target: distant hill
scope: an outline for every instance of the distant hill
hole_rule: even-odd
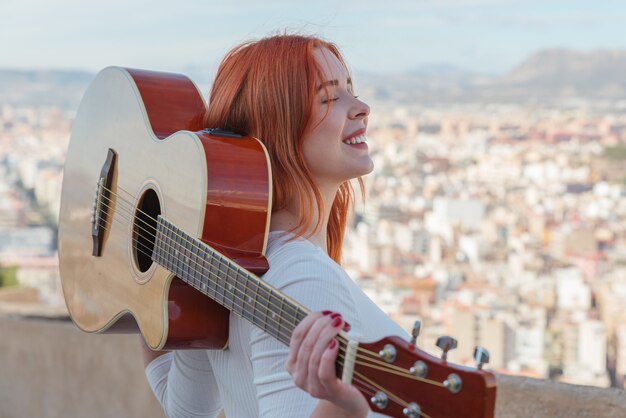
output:
[[[626,51],[613,51],[599,50],[588,52],[583,52],[561,49],[536,52],[497,81],[497,85],[523,89],[529,93],[538,96],[576,97],[614,99],[626,99]]]
[[[474,73],[448,64],[431,64],[403,74],[373,75],[356,71],[357,87],[363,96],[409,103],[494,103],[554,103],[577,98],[592,100],[626,100],[626,51],[612,51],[600,50],[585,52],[561,49],[536,52],[503,75],[487,75]],[[83,71],[48,70],[44,71],[0,70],[0,104],[5,103],[24,105],[55,105],[70,109],[76,109],[83,94],[95,74]],[[200,80],[199,85],[204,94],[208,89],[209,71],[199,71],[186,72],[195,80]]]
[[[434,66],[391,77],[385,76],[363,75],[362,84],[368,86],[380,99],[391,95],[404,101],[443,102],[532,102],[541,101],[554,102],[572,98],[617,100],[626,98],[626,51],[600,51],[583,52],[568,50],[557,49],[541,51],[533,54],[520,64],[504,74],[498,76],[477,74],[454,67],[442,67],[443,71],[433,71]]]

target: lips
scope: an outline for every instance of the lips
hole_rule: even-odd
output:
[[[366,130],[365,128],[362,128],[358,130],[345,137],[344,137],[342,141],[345,142],[354,138],[361,136],[365,136]]]

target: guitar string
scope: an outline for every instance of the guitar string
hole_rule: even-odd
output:
[[[281,323],[274,318],[266,315],[267,319],[273,321],[278,327],[276,328],[280,336],[288,340],[289,334],[281,332],[280,327],[282,326],[284,327]],[[230,296],[238,297],[241,301],[245,300],[234,293],[225,288],[217,284],[215,285],[225,292],[221,292],[226,296],[227,293]],[[133,238],[134,243],[137,244],[150,251],[150,249],[144,244],[140,242]],[[124,227],[128,225],[127,223],[122,223],[122,220],[118,217],[114,217],[113,220],[118,221],[119,224]],[[150,256],[149,252],[139,249],[137,250],[146,256]],[[228,301],[235,306],[235,302],[232,298]],[[102,218],[98,218],[107,224],[109,222]],[[342,351],[346,352],[344,348],[345,347],[341,346]],[[209,274],[213,274],[214,276],[219,277],[218,276],[209,271]],[[336,337],[341,339],[343,338],[339,335]],[[106,225],[98,224],[104,227],[108,226]],[[198,269],[194,271],[199,272]],[[128,220],[125,217],[124,220]],[[247,319],[245,316],[241,316]]]
[[[371,362],[372,363],[365,363],[355,360],[355,363],[396,375],[425,383],[429,383],[436,386],[445,387],[442,383],[433,381],[410,374],[407,375],[406,370],[402,368],[386,363],[383,363],[382,361],[365,357],[361,358]]]
[[[246,301],[236,293],[230,291],[216,282],[214,282],[216,286],[216,295],[225,297],[230,296],[238,297],[242,302]],[[271,316],[266,315],[266,319],[272,321],[278,326],[275,328],[279,336],[289,340],[290,334],[281,331],[280,327],[284,328],[284,324],[282,324],[277,320]],[[144,244],[133,238],[134,243],[140,245],[148,250],[148,252],[138,248],[138,251],[149,258],[151,250]],[[121,226],[125,227],[129,224],[124,222],[118,217],[114,217],[113,220],[118,222]],[[100,226],[107,227],[106,223],[111,224],[103,218],[98,218],[105,223],[103,224],[99,223]],[[218,276],[207,269],[208,274],[220,279],[220,276]],[[235,300],[228,297],[228,302],[235,306]],[[196,288],[197,284],[195,283],[187,283]],[[243,317],[244,319],[249,320],[249,318],[245,318],[245,316],[240,315],[236,312],[233,313]],[[222,294],[217,293],[218,288],[222,290]],[[200,271],[194,269],[195,272],[201,273]],[[223,299],[221,303],[225,303]],[[165,243],[164,244],[169,246],[169,244]]]
[[[354,371],[355,375],[361,379],[368,383],[375,388],[382,391],[386,391],[380,385],[375,382],[374,382],[357,371]],[[389,394],[388,398],[392,400],[396,403],[405,407],[409,404],[398,396],[393,394]]]
[[[380,390],[384,391],[384,388],[383,388],[375,382],[372,381],[360,373],[356,371],[355,370],[355,375],[356,375],[367,382],[371,385]],[[397,399],[393,400],[398,404],[402,406],[407,407],[409,404],[405,401],[400,398],[396,395],[391,395]],[[427,418],[432,418],[430,415],[420,410],[420,416]]]
[[[431,382],[427,379],[421,378],[411,374],[407,374],[405,369],[399,367],[385,362],[381,361],[376,353],[370,351],[365,349],[361,349],[374,357],[370,358],[363,356],[362,358],[364,359],[380,365],[387,369],[395,369],[397,372],[393,374],[401,375],[408,378],[421,381],[425,383],[431,383],[440,386],[444,386],[440,383],[435,381]],[[135,240],[137,244],[141,245],[149,251],[151,250],[144,244]],[[282,324],[278,321],[274,320],[274,322],[278,325],[279,329]],[[239,297],[236,293],[229,292],[231,296]],[[198,263],[190,259],[189,261],[199,265]],[[229,301],[235,305],[234,299]],[[273,304],[270,300],[266,300],[269,304]],[[148,256],[150,255],[142,251],[144,255]],[[238,298],[243,302],[246,301],[242,298]],[[385,369],[378,367],[379,370],[385,370]],[[195,273],[200,271],[194,269]],[[211,274],[210,270],[208,274]],[[277,330],[280,332],[280,329]]]
[[[414,380],[418,380],[427,383],[433,384],[439,386],[443,386],[441,383],[434,381],[428,379],[420,378],[409,373],[404,369],[379,360],[378,353],[373,352],[362,347],[359,347],[359,350],[372,356],[374,358],[369,358],[363,357],[364,359],[372,362],[377,363],[384,367],[388,369],[396,369],[398,373],[394,373]],[[188,260],[194,263],[202,269],[208,272],[209,275],[213,274],[216,278],[220,278],[216,274],[208,270],[203,267],[198,263],[191,259]],[[224,290],[229,292],[231,296],[238,297],[238,294],[228,291],[225,287],[220,290]],[[271,300],[266,298],[266,302],[271,305],[277,307]],[[150,235],[155,238],[153,234],[143,228],[144,227],[138,226],[143,230]],[[284,325],[272,318],[279,328]],[[148,224],[144,221],[138,218],[140,220],[154,230],[153,226]],[[133,204],[124,199],[120,197],[120,199],[126,203]],[[192,244],[194,243],[191,242],[184,237],[179,235],[179,236]],[[239,297],[239,299],[244,303],[247,303],[243,298]],[[135,240],[137,244],[141,244],[145,248],[147,247],[143,244]],[[202,274],[202,272],[195,269],[192,269],[196,272]],[[123,219],[127,221],[131,221],[128,217]],[[150,255],[142,251],[143,254],[150,257]],[[291,314],[293,320],[299,320],[292,315]],[[231,303],[235,304],[235,300],[230,300]],[[146,216],[154,220],[155,219],[146,214]],[[110,201],[112,200],[104,196],[102,196]],[[103,203],[109,208],[111,207],[107,204]],[[339,336],[337,337],[343,340],[343,337]],[[174,249],[171,245],[167,245]],[[125,212],[129,215],[131,213]],[[284,337],[286,335],[280,335]],[[176,232],[170,229],[171,231]],[[280,329],[277,330],[280,332]]]
[[[120,200],[126,203],[130,206],[130,210],[134,207],[136,202],[129,201],[117,194]],[[141,218],[138,218],[142,223],[152,230],[155,230],[155,227],[149,224]],[[173,231],[175,235],[181,238],[190,244],[195,245],[195,243],[186,239],[185,237],[180,235]],[[148,214],[137,208],[137,211],[156,222],[158,222]],[[367,352],[373,356],[378,357],[378,353],[372,352],[361,347],[360,350]],[[129,192],[120,187],[117,187],[122,191],[130,197],[134,199],[134,196]],[[298,321],[299,319],[288,312],[284,312],[293,320]],[[142,229],[152,237],[156,239],[156,236],[149,231],[144,228],[139,227]],[[224,261],[234,267],[240,267],[235,264],[231,263],[228,259],[224,257]],[[271,300],[266,298],[266,302],[278,308]],[[126,214],[132,217],[132,214],[126,207]],[[103,186],[103,188],[111,193],[116,194],[113,191]],[[204,268],[199,263],[195,262],[200,268]],[[248,272],[247,271],[241,272],[245,274]],[[103,196],[110,201],[112,201],[105,196]],[[219,253],[218,256],[222,256]],[[293,326],[296,326],[295,322]]]
[[[202,271],[196,269],[192,267],[193,271],[201,274],[208,273],[210,277],[212,274],[215,278],[220,279],[221,277],[206,267],[188,257],[189,258],[189,262],[194,264],[199,267]],[[239,298],[242,302],[246,303],[245,299],[237,294],[232,292],[228,289],[220,285],[219,282],[215,281],[214,284],[222,290],[224,295],[226,291],[231,295]],[[277,308],[279,307],[276,304],[272,302],[270,298],[261,295],[263,299],[260,300],[256,297],[260,295],[258,292],[255,292],[255,301],[260,302],[264,302]],[[151,257],[152,250],[145,244],[141,243],[137,238],[132,238],[135,243],[140,245],[148,251],[148,252],[141,251],[144,256]],[[127,223],[122,223],[122,220],[117,219],[123,227],[130,225],[131,218],[123,217],[123,219]],[[223,261],[216,257],[221,257],[221,255],[216,254],[215,258],[219,264],[226,265],[227,259],[223,257]],[[294,328],[297,325],[295,321],[299,321],[297,317],[292,315],[287,312],[283,312],[289,315],[294,323],[293,324]],[[148,231],[142,226],[138,225],[138,228],[144,231],[152,237],[156,239],[156,236]],[[162,243],[174,251],[177,251],[175,247],[166,242]],[[165,226],[163,227],[167,230],[175,233],[177,232]],[[142,222],[153,229],[154,227],[142,220]],[[227,278],[233,279],[238,280],[232,277],[226,272]],[[103,202],[103,203],[107,208],[111,209],[111,206]],[[103,220],[105,223],[109,221],[101,217],[99,219]],[[235,300],[229,300],[234,306],[235,306]],[[222,273],[225,273],[218,268],[217,266],[217,270]],[[226,280],[227,284],[232,286],[232,284],[228,283],[228,280]],[[126,215],[132,215],[127,212]],[[184,239],[184,237],[177,235],[178,236]],[[189,249],[183,248],[184,251]],[[197,256],[199,254],[191,254]],[[145,235],[140,236],[145,238]],[[279,322],[274,320],[274,322],[279,323]],[[136,218],[140,221],[142,219]],[[216,267],[213,264],[212,267]],[[187,240],[186,242],[191,242]],[[237,287],[236,285],[232,287]]]
[[[389,366],[389,364],[387,363],[380,362],[378,353],[376,353],[359,346],[358,351],[369,354],[370,356],[374,357],[376,361],[385,366]],[[103,186],[102,187],[106,190],[115,195],[117,195],[122,202],[127,203],[130,207],[130,211],[134,207],[136,202],[129,201],[125,199],[111,190]],[[156,222],[156,220],[148,214],[137,208],[137,211],[143,214],[148,218]],[[120,187],[117,187],[122,191],[134,200],[134,196],[129,192]],[[154,226],[151,225],[142,219],[138,218],[139,220],[151,229],[155,230]],[[187,242],[193,244],[195,243],[191,242],[184,237],[177,234],[176,235],[176,231],[173,231],[175,235],[183,239]],[[278,308],[271,300],[266,298],[266,302]],[[294,316],[287,312],[284,312],[291,316],[292,320],[298,321],[298,318]],[[157,238],[144,228],[139,227],[149,234],[154,238]],[[405,370],[396,366],[391,366],[400,371]],[[126,214],[132,217],[132,213],[127,210]],[[415,376],[410,374],[405,377],[413,377]],[[226,262],[231,260],[225,259]],[[110,200],[112,200],[104,196],[102,196]],[[199,265],[198,262],[194,264]],[[229,263],[234,266],[236,265]],[[272,291],[269,289],[265,289],[267,290]]]
[[[352,381],[357,382],[353,384],[358,387],[360,386],[359,390],[360,390],[370,396],[374,396],[377,392],[377,388],[366,382],[358,377],[354,377]],[[402,407],[406,407],[408,404],[395,395],[391,395],[393,396],[388,396],[388,401],[392,402]],[[380,407],[376,410],[372,409],[373,412],[380,413],[384,413]],[[425,417],[432,418],[422,412],[420,415]]]
[[[360,386],[360,390],[368,395],[375,395],[377,391],[376,387],[358,377],[354,377],[354,381],[360,385],[355,384],[355,386]],[[402,407],[407,407],[408,403],[404,401],[396,395],[391,395],[393,396],[388,396],[388,401],[392,402]],[[432,418],[431,416],[421,411],[419,416],[427,418]],[[372,409],[372,412],[380,413],[384,414],[384,409],[379,408],[376,410]],[[363,379],[368,379],[361,375]],[[356,375],[361,373],[355,372]],[[381,387],[377,389],[382,390]]]
[[[369,395],[373,395],[375,391],[373,391],[371,386],[357,377],[353,377],[352,384],[358,387],[360,386],[360,390],[367,393]],[[337,363],[341,366],[345,365],[344,364],[346,348],[340,343]],[[373,367],[365,362],[360,361],[356,361],[354,362],[367,367]],[[387,389],[383,389],[391,398],[395,397],[391,391]],[[114,220],[118,221],[122,226],[125,226],[117,216]],[[142,250],[138,250],[143,254],[147,256],[148,254]],[[340,338],[339,334],[336,338]],[[284,333],[280,335],[285,336]],[[100,220],[104,220],[101,217]],[[98,224],[102,226],[106,225]]]
[[[384,362],[380,360],[378,354],[365,349],[361,347],[361,351],[371,355],[374,358],[368,358],[364,356],[362,358],[366,360],[371,361],[380,365],[387,369],[393,369],[397,371],[395,374],[403,376],[410,379],[415,380],[421,381],[425,383],[430,383],[439,386],[443,386],[441,383],[427,379],[419,377],[409,373],[404,369],[400,367]],[[279,329],[281,325],[280,321],[273,320],[276,324],[277,322]],[[189,260],[202,268],[198,263],[191,259]],[[232,292],[228,292],[233,296],[237,297],[238,295]],[[274,304],[268,299],[267,302],[270,304]],[[141,243],[137,242],[137,244],[141,244],[145,248],[147,247]],[[246,301],[243,298],[239,298],[244,302]],[[235,304],[235,300],[232,300],[231,303]],[[386,370],[379,367],[378,370]],[[149,256],[148,254],[144,253],[144,255]],[[194,271],[199,272],[195,268]],[[149,233],[149,231],[145,231]],[[291,317],[294,319],[298,319]]]
[[[294,322],[293,324],[294,328],[297,325],[295,321],[299,321],[299,318],[295,316],[288,312],[282,312],[290,317],[291,321]],[[276,308],[280,308],[274,303],[273,303],[271,299],[261,295],[265,299],[260,302],[265,302],[269,305],[273,305]],[[156,239],[156,236],[149,231],[139,225],[138,227],[150,235],[151,237]],[[156,228],[143,220],[139,218],[137,219],[143,222],[142,223],[148,227],[153,230]],[[184,237],[177,234],[176,235],[176,231],[173,231],[175,235],[183,239],[187,242],[193,243],[188,240]],[[204,270],[207,270],[198,263],[193,260],[189,260]],[[265,284],[264,288],[271,293],[271,289]],[[133,216],[126,208],[126,215]],[[104,203],[110,210],[112,208],[108,204]],[[131,211],[132,209],[132,202],[124,202],[131,205]],[[146,216],[154,220],[155,219],[146,214]],[[229,260],[224,258],[224,264]],[[110,201],[112,200],[104,196],[102,196]],[[237,266],[231,263],[227,263],[233,266]],[[123,202],[126,199],[120,198]],[[256,291],[256,296],[260,295]],[[259,301],[258,300],[255,296],[255,301]],[[219,257],[222,255],[218,254],[216,255]],[[131,219],[124,219],[129,221]],[[123,207],[120,208],[124,209]],[[150,255],[145,254],[148,256]],[[172,229],[167,229],[170,230]]]
[[[388,371],[380,367],[376,367],[361,361],[354,361],[357,363],[366,367],[375,368],[379,370]],[[338,356],[339,360],[338,362],[342,367],[344,363],[340,360],[345,360],[345,356],[340,352]],[[385,389],[380,386],[377,386],[382,390],[384,390],[387,394],[391,396],[397,396],[387,389]],[[123,223],[118,217],[112,219],[117,220],[123,227],[128,225]],[[345,353],[344,347],[340,343],[340,349]],[[140,250],[144,255],[149,256],[146,252]],[[106,220],[102,218],[98,219],[106,222]],[[395,371],[395,373],[391,372],[394,374],[401,375]],[[130,219],[124,218],[123,219],[128,221]],[[414,376],[411,375],[407,376],[403,376],[405,377]],[[336,337],[341,338],[341,336],[339,335]],[[280,326],[278,330],[280,334]],[[107,225],[100,225],[105,227]],[[279,321],[274,320],[275,323]],[[230,294],[236,296],[236,294]],[[284,334],[280,336],[285,336]],[[384,365],[388,366],[387,364]],[[211,272],[208,273],[211,274]]]

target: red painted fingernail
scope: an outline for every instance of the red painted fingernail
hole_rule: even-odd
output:
[[[326,316],[331,314],[333,312],[329,310],[325,310],[321,312],[323,313],[322,314]]]
[[[335,339],[332,339],[329,344],[328,348],[330,349],[334,349],[336,347],[337,343]]]
[[[342,317],[341,316],[341,314],[334,312],[336,313],[333,313],[329,316],[332,318]]]
[[[346,321],[343,329],[347,332],[351,330],[351,325]]]
[[[338,327],[343,321],[341,317],[335,317],[332,322],[331,325],[334,327]]]

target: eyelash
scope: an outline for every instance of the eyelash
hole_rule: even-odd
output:
[[[327,104],[332,101],[333,102],[339,100],[339,97],[335,97],[333,98],[328,100],[324,100],[323,99],[322,104]],[[356,99],[358,99],[359,96],[357,95],[352,96]]]

